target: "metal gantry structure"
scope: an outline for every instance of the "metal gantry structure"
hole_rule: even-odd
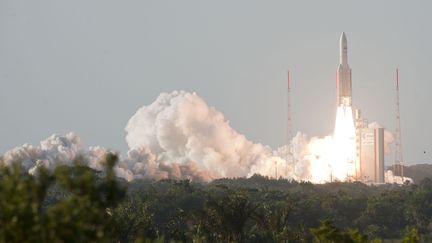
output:
[[[400,108],[399,95],[400,97],[399,90],[399,72],[397,67],[396,72],[396,81],[395,85],[396,91],[396,118],[395,139],[395,145],[394,166],[394,171],[395,175],[398,175],[402,177],[402,183],[404,179],[403,166],[403,158],[402,147],[401,136],[400,115]]]
[[[288,176],[289,162],[292,157],[292,150],[290,144],[293,136],[292,133],[292,126],[291,107],[291,74],[289,69],[287,72],[287,132],[286,136],[287,134],[286,140],[287,138],[286,149],[287,149],[286,156],[286,168],[285,175]]]

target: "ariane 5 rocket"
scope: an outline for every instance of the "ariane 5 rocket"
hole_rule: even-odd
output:
[[[347,39],[345,33],[343,32],[340,38],[340,61],[337,72],[336,89],[337,87],[337,106],[342,106],[346,107],[352,105],[352,79],[351,70],[348,64],[347,45]]]

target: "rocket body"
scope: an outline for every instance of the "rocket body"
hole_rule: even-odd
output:
[[[335,127],[334,132],[332,137],[333,147],[331,167],[334,168],[333,174],[338,178],[342,178],[342,180],[349,180],[356,175],[356,168],[355,164],[357,152],[356,141],[356,129],[352,112],[352,87],[351,70],[348,64],[347,41],[345,33],[342,33],[340,40],[340,58],[337,73],[337,106]]]
[[[351,70],[348,64],[347,45],[347,40],[345,34],[346,33],[342,33],[340,40],[340,60],[337,72],[337,106],[343,106],[347,107],[352,105],[352,79]]]

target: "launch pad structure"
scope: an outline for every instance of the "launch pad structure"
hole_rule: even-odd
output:
[[[352,181],[361,181],[367,183],[385,183],[384,142],[384,128],[380,127],[374,128],[368,126],[368,121],[361,116],[361,112],[359,109],[355,109],[355,117],[354,121],[355,125],[355,161],[347,161],[347,167],[350,168],[349,164],[354,163],[353,173],[347,176],[347,180]],[[348,107],[352,109],[352,71],[348,64],[348,48],[346,34],[343,32],[340,39],[340,61],[337,72],[337,106]]]
[[[286,138],[287,142],[286,149],[286,162],[285,175],[288,175],[289,165],[292,161],[291,160],[293,159],[292,148],[290,145],[293,137],[292,128],[293,128],[291,112],[291,74],[289,69],[287,72],[287,129]]]
[[[337,151],[343,154],[342,158],[346,161],[339,165],[345,165],[347,171],[346,176],[346,181],[360,181],[369,184],[377,184],[386,183],[385,170],[385,153],[384,149],[385,145],[385,129],[382,127],[370,126],[367,120],[362,117],[361,109],[353,109],[352,102],[352,71],[348,63],[348,42],[344,31],[340,38],[340,48],[339,63],[336,75],[336,97],[337,111],[343,110],[342,134],[338,122],[339,112],[336,118],[335,130],[332,138],[339,141],[335,142]],[[395,153],[393,169],[393,175],[401,177],[403,183],[404,182],[402,148],[400,123],[399,102],[399,72],[396,68],[396,118],[395,141]],[[289,165],[293,157],[291,144],[293,136],[292,131],[291,102],[291,73],[288,69],[287,110],[287,117],[286,174],[288,175]],[[333,182],[333,164],[330,164],[329,180]],[[348,148],[348,152],[343,150]],[[350,144],[347,147],[346,143]],[[354,117],[352,113],[354,111]]]
[[[384,128],[379,127],[375,128],[368,127],[368,123],[367,120],[361,117],[361,112],[358,108],[355,113],[356,133],[356,167],[354,180],[369,183],[385,183],[384,142]]]
[[[402,152],[401,133],[400,122],[400,115],[399,94],[399,71],[400,70],[396,69],[396,80],[395,84],[396,90],[396,119],[395,140],[395,150],[394,161],[393,170],[394,174],[399,176],[402,177],[403,182],[404,178],[403,157]]]
[[[367,120],[362,117],[360,109],[355,109],[355,127],[356,133],[355,137],[356,143],[356,148],[355,173],[347,180],[361,181],[367,183],[385,183],[385,164],[384,157],[385,153],[384,148],[385,143],[384,132],[384,128],[380,127],[370,127]],[[337,106],[352,106],[352,75],[351,68],[348,66],[347,41],[345,33],[342,33],[340,41],[340,63],[338,67],[337,78]],[[404,181],[402,148],[401,137],[400,118],[399,95],[399,70],[396,68],[396,80],[395,84],[396,90],[396,106],[395,151],[393,170],[393,175],[401,177],[402,184]]]

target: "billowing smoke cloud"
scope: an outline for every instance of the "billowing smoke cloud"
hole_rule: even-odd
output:
[[[142,107],[130,119],[126,128],[127,134],[126,139],[130,149],[126,156],[122,157],[115,169],[118,176],[130,180],[141,178],[163,179],[167,178],[178,179],[189,179],[199,181],[209,181],[216,178],[227,177],[246,177],[257,173],[270,176],[275,176],[275,171],[279,170],[279,175],[297,180],[310,178],[309,168],[311,164],[306,159],[308,139],[305,135],[298,133],[290,147],[291,154],[287,164],[285,159],[288,150],[285,146],[274,151],[269,147],[250,141],[230,127],[229,123],[222,114],[206,104],[200,97],[193,93],[175,91],[171,93],[162,93],[151,105]],[[101,147],[92,147],[84,149],[79,137],[72,132],[65,135],[53,135],[35,146],[26,144],[8,151],[3,158],[3,162],[9,164],[13,162],[20,161],[26,169],[33,173],[41,165],[52,169],[57,163],[69,164],[79,156],[93,169],[102,170],[104,157],[108,151]]]
[[[214,108],[208,106],[197,94],[180,91],[175,91],[171,93],[163,93],[150,105],[141,107],[129,120],[126,127],[126,140],[130,148],[126,155],[122,156],[115,168],[117,175],[129,181],[135,179],[145,178],[156,179],[190,179],[196,181],[210,181],[215,178],[228,177],[249,177],[256,173],[272,177],[276,175],[291,179],[321,182],[328,180],[331,173],[327,160],[332,142],[331,136],[320,138],[314,137],[310,138],[298,132],[289,145],[273,150],[267,146],[249,141],[245,136],[236,132],[222,114]],[[69,164],[79,156],[90,167],[97,170],[102,170],[104,158],[108,150],[99,146],[83,148],[80,138],[72,132],[65,135],[53,135],[35,146],[27,144],[13,149],[4,154],[3,163],[8,164],[19,161],[30,173],[34,173],[39,166],[44,166],[51,169],[60,163]],[[385,141],[393,142],[393,137],[391,133],[385,132]],[[374,123],[369,126],[380,126]]]
[[[261,144],[253,143],[230,127],[229,123],[220,112],[209,106],[198,96],[194,93],[181,92],[176,91],[171,93],[162,93],[151,105],[140,108],[129,121],[126,128],[127,135],[125,139],[132,150],[140,151],[144,149],[147,153],[155,154],[148,162],[154,166],[168,168],[173,171],[180,177],[184,177],[184,172],[188,176],[199,177],[206,180],[213,178],[228,177],[244,177],[259,173],[265,175],[275,175],[275,163],[281,167],[286,167],[285,160],[270,148]],[[290,164],[289,178],[297,178],[303,174],[303,169],[297,168],[299,173],[292,169],[297,166]],[[147,176],[159,177],[160,170],[148,170]],[[172,168],[180,166],[180,170]],[[297,152],[295,156],[301,156]],[[142,152],[132,152],[138,154]]]
[[[41,141],[39,145],[35,146],[26,144],[20,147],[17,147],[5,153],[3,160],[7,164],[14,162],[21,162],[24,168],[30,170],[34,167],[40,165],[50,168],[52,168],[59,163],[69,163],[76,158],[77,155],[81,148],[81,142],[79,137],[73,133],[69,133],[64,136],[57,135],[53,135],[45,140]]]
[[[179,163],[167,163],[163,161],[158,161],[154,155],[147,146],[141,146],[129,150],[126,158],[120,163],[119,167],[132,176],[127,180],[141,178],[164,179],[190,179],[196,181],[209,181],[213,178],[207,172],[198,167],[197,163],[190,161],[181,164]]]
[[[86,164],[90,167],[97,170],[102,170],[104,166],[102,163],[108,151],[101,147],[91,147],[85,150],[82,147],[81,139],[75,133],[69,133],[65,135],[61,135],[55,134],[40,142],[40,144],[35,146],[33,145],[25,144],[8,151],[4,154],[2,162],[8,165],[15,162],[20,162],[23,167],[31,173],[36,172],[37,168],[41,166],[51,169],[60,164],[70,165],[75,160],[79,158],[83,159]]]
[[[393,184],[393,183],[400,184],[406,184],[406,183],[410,184],[414,183],[413,179],[408,177],[403,177],[394,175],[392,171],[390,170],[389,170],[385,172],[385,182]]]

